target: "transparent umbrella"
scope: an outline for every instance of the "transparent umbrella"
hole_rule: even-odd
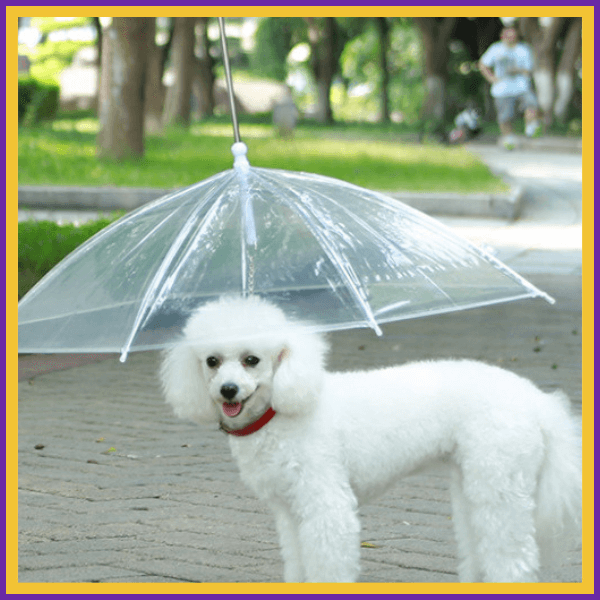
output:
[[[175,342],[191,313],[198,307],[223,295],[259,295],[279,305],[291,318],[300,319],[323,331],[368,326],[381,335],[380,324],[530,297],[551,298],[489,254],[462,239],[441,223],[387,196],[321,175],[253,167],[248,163],[246,145],[238,141],[233,146],[233,168],[139,208],[106,228],[58,264],[19,303],[19,352],[120,352],[123,362],[131,351],[165,348]]]

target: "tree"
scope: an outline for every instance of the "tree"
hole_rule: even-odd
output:
[[[148,53],[148,34],[151,29],[151,19],[146,17],[114,17],[103,35],[102,62],[99,96],[99,112],[100,130],[97,141],[99,156],[120,159],[131,157],[141,157],[144,153],[144,85]]]
[[[381,78],[381,112],[380,121],[386,123],[390,122],[390,105],[388,92],[390,75],[387,57],[390,43],[390,25],[386,17],[374,17],[379,37],[379,63]]]
[[[388,64],[390,71],[390,79],[388,93],[392,108],[397,118],[404,122],[414,123],[420,120],[424,103],[425,91],[423,84],[423,47],[419,30],[408,17],[393,19],[390,40],[390,48],[388,54]]]
[[[308,39],[311,49],[311,67],[316,81],[318,97],[316,114],[316,118],[320,123],[333,123],[333,116],[330,98],[330,91],[334,76],[338,69],[338,63],[341,50],[336,48],[336,39],[337,29],[335,18],[331,17],[318,18],[312,17],[304,17],[308,27]]]
[[[159,133],[162,129],[162,119],[165,93],[165,89],[162,82],[163,74],[163,62],[162,51],[156,44],[156,19],[151,18],[149,23],[148,40],[148,53],[144,96],[145,96],[144,114],[145,120],[145,130],[149,133]]]
[[[538,101],[546,126],[551,125],[556,111],[564,120],[573,92],[573,81],[575,64],[581,50],[581,18],[552,17],[543,20],[535,17],[525,17],[520,19],[519,26],[523,38],[532,45],[535,56],[535,66],[533,75]],[[557,56],[558,46],[564,38],[564,44],[561,59],[557,66]]]
[[[341,74],[346,87],[352,89],[361,86],[363,90],[368,90],[361,94],[364,106],[371,114],[375,108],[379,122],[390,122],[392,109],[399,110],[405,114],[397,104],[398,94],[394,93],[399,85],[404,87],[407,78],[405,69],[412,62],[405,53],[406,44],[399,34],[400,29],[404,32],[405,20],[385,17],[372,17],[368,18],[342,18],[337,21],[344,31],[346,43],[339,61]]]
[[[91,21],[95,31],[96,35],[97,58],[96,59],[97,65],[100,70],[102,62],[102,41],[103,29],[99,17],[90,17]]]
[[[425,78],[426,96],[422,115],[425,120],[431,120],[439,124],[445,120],[447,68],[449,56],[449,44],[456,22],[456,17],[415,17],[414,21],[420,31],[424,50],[425,66]]]
[[[554,105],[554,116],[561,122],[565,122],[569,106],[574,94],[574,84],[576,64],[581,54],[582,30],[582,17],[576,17],[570,19],[564,43],[562,55],[557,67],[555,82],[556,84],[556,99]]]
[[[168,88],[165,103],[164,121],[167,126],[176,124],[188,126],[190,122],[191,110],[191,103],[192,81],[194,62],[194,33],[195,17],[175,17],[174,22],[174,28],[171,61],[174,77],[173,84]]]
[[[253,70],[265,76],[284,81],[287,75],[286,60],[288,55],[294,44],[304,39],[306,26],[302,19],[294,17],[267,17],[260,20],[255,36],[255,47],[250,60]]]
[[[283,80],[287,72],[286,60],[293,46],[300,43],[308,42],[310,49],[308,68],[316,86],[317,94],[316,119],[325,123],[333,123],[333,116],[330,95],[334,77],[340,73],[340,59],[346,42],[363,27],[362,23],[369,20],[361,18],[306,17],[302,18],[286,17],[270,17],[261,20],[256,34],[256,48],[251,62],[255,71],[268,76]]]
[[[215,77],[214,72],[214,60],[210,53],[210,45],[208,35],[208,27],[209,17],[199,17],[196,22],[198,55],[196,59],[192,79],[192,92],[197,104],[197,112],[196,117],[199,118],[212,115],[215,107],[214,90]]]
[[[520,29],[524,39],[533,46],[535,57],[535,65],[533,75],[539,105],[546,125],[550,124],[552,120],[552,112],[554,96],[554,78],[556,43],[564,22],[564,17],[552,18],[547,26],[542,26],[537,17],[525,17],[520,19]]]

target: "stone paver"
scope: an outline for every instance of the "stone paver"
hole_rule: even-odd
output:
[[[282,567],[271,515],[240,482],[223,433],[175,419],[161,397],[157,379],[158,353],[134,353],[123,366],[114,358],[23,379],[19,384],[19,577],[20,582],[123,582],[128,581],[281,582]],[[558,299],[554,307],[541,300],[529,300],[458,313],[386,325],[381,340],[369,331],[350,331],[333,334],[330,369],[342,370],[380,366],[421,358],[465,356],[499,364],[533,379],[546,390],[561,387],[569,394],[578,413],[581,409],[581,326],[579,277],[547,276],[533,281]],[[442,471],[407,478],[379,501],[362,509],[362,540],[374,547],[363,547],[361,582],[456,582],[455,546],[452,534],[447,477]],[[581,576],[581,553],[565,556],[565,565],[548,576],[561,581],[578,581]]]

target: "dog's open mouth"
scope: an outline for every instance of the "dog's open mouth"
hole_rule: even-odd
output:
[[[253,396],[259,388],[257,387],[248,397],[238,402],[230,402],[226,401],[222,403],[222,410],[225,416],[232,418],[237,417],[241,413],[244,406]]]
[[[236,417],[242,410],[243,406],[241,402],[231,403],[227,402],[223,402],[222,407],[223,413],[228,417]]]

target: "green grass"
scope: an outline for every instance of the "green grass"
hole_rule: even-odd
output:
[[[123,214],[122,212],[116,212],[108,217],[99,219],[77,226],[73,224],[65,224],[61,225],[48,221],[23,221],[18,224],[18,291],[19,299],[52,268],[77,247]]]
[[[346,125],[329,128],[308,123],[299,126],[292,141],[274,138],[272,125],[263,117],[242,119],[240,127],[241,137],[249,146],[248,158],[252,166],[318,173],[344,180],[370,189],[383,190],[477,192],[494,192],[507,190],[506,185],[490,173],[489,169],[464,148],[414,144],[406,139],[415,138],[414,133],[395,126]],[[195,124],[188,130],[171,129],[162,136],[147,136],[144,159],[119,162],[97,159],[96,152],[97,118],[80,115],[75,117],[64,117],[38,127],[19,129],[19,185],[116,186],[171,188],[189,185],[232,167],[232,128],[227,118],[217,118]]]

